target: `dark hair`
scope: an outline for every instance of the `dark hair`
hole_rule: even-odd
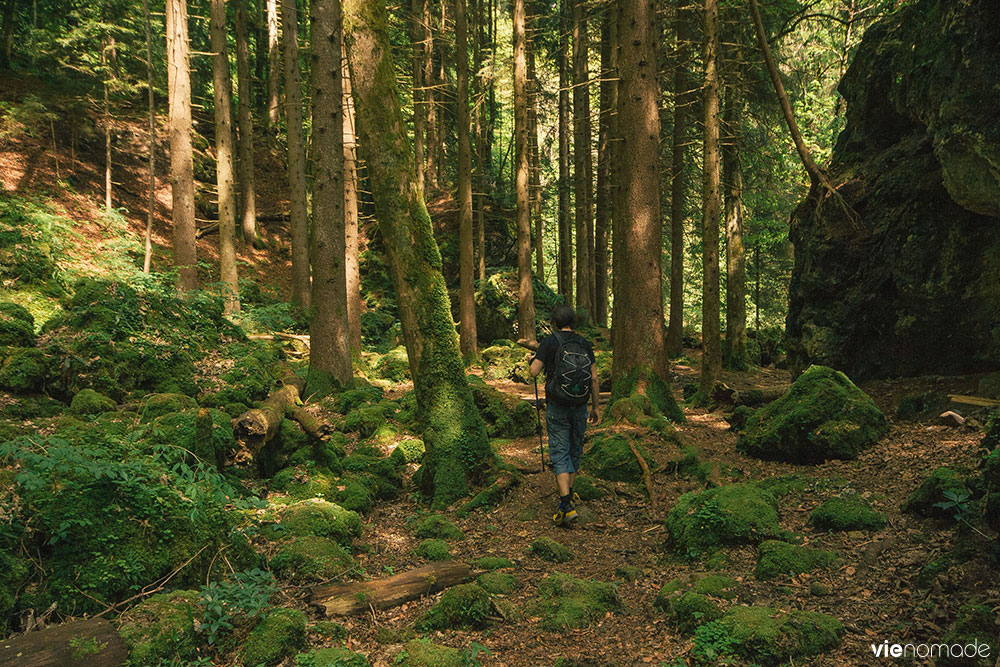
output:
[[[575,311],[571,306],[565,305],[561,305],[552,310],[551,319],[557,329],[562,329],[566,327],[571,327],[575,324],[576,315]]]

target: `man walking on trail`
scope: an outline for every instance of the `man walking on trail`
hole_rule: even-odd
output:
[[[587,422],[587,400],[591,402],[590,420],[596,424],[599,419],[599,387],[593,348],[589,341],[572,330],[576,316],[574,308],[563,304],[552,311],[552,320],[555,331],[542,340],[530,364],[530,373],[535,377],[544,368],[545,372],[546,418],[550,457],[560,497],[559,505],[552,518],[556,525],[569,525],[578,518],[575,504],[580,499],[573,491],[574,479],[579,468]]]

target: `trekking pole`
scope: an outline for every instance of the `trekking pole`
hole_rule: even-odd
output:
[[[541,472],[544,472],[545,468],[544,455],[544,448],[542,438],[542,428],[540,418],[540,404],[537,383],[537,376],[533,377],[534,383],[535,398],[536,414],[536,429],[539,441],[541,465]]]

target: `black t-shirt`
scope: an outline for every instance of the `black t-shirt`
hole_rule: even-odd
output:
[[[579,340],[585,346],[589,358],[592,364],[596,363],[593,348],[590,342],[582,336],[574,332],[566,331],[557,331],[543,338],[536,353],[533,358],[542,361],[547,379],[553,376],[555,367],[557,354],[560,346],[572,336]]]

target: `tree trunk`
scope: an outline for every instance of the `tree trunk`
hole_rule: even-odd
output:
[[[463,563],[450,561],[430,564],[380,580],[312,587],[309,591],[309,603],[324,608],[326,616],[344,616],[368,613],[372,607],[379,609],[388,609],[464,582],[471,577],[470,567]]]
[[[448,133],[446,124],[448,117],[446,110],[448,103],[446,92],[447,88],[446,67],[446,36],[448,32],[446,11],[449,4],[443,0],[439,3],[441,11],[439,33],[440,37],[437,41],[436,46],[438,53],[437,61],[438,71],[435,81],[438,91],[436,97],[440,110],[437,123],[436,143],[429,148],[437,153],[435,163],[437,172],[436,181],[441,187],[445,187],[447,182],[445,167],[447,163],[446,148]]]
[[[414,133],[414,157],[416,168],[417,187],[423,192],[424,186],[424,137],[426,125],[427,108],[424,102],[423,80],[424,62],[424,30],[422,24],[424,5],[430,0],[411,0],[411,38],[413,50],[412,88],[414,117],[413,121]]]
[[[12,637],[0,643],[0,664],[22,667],[64,667],[68,665],[85,664],[89,667],[121,667],[128,659],[128,652],[120,636],[111,623],[102,619],[88,619],[67,622],[24,635]],[[93,653],[89,649],[82,660],[79,655],[83,647],[93,647]]]
[[[279,62],[279,33],[278,0],[266,0],[268,75],[268,86],[267,127],[272,133],[277,131],[279,120],[279,89],[281,74]]]
[[[110,47],[107,36],[102,39],[101,64],[104,70],[103,83],[103,117],[105,152],[105,209],[109,214],[112,209],[112,145],[111,111],[109,97],[109,88],[112,77],[111,68],[108,61],[107,52]]]
[[[594,262],[595,284],[594,323],[598,326],[607,326],[608,304],[607,280],[608,244],[608,234],[611,228],[612,210],[612,197],[610,171],[610,129],[613,89],[615,83],[611,74],[611,23],[614,18],[615,11],[613,6],[606,10],[606,14],[601,23],[601,41],[600,45],[601,69],[598,149]]]
[[[455,0],[457,100],[458,148],[458,191],[460,224],[459,241],[460,269],[459,309],[460,325],[460,348],[464,358],[471,359],[477,355],[477,340],[474,297],[474,270],[472,176],[471,144],[470,137],[471,128],[469,106],[469,73],[468,69],[466,0]]]
[[[470,484],[480,484],[497,459],[489,446],[486,432],[466,380],[446,287],[441,271],[441,258],[422,196],[416,187],[414,165],[398,97],[391,51],[386,7],[380,0],[348,0],[344,3],[345,26],[361,143],[366,147],[367,163],[380,232],[385,244],[390,271],[398,299],[400,320],[417,398],[418,414],[424,415],[423,432],[426,449],[420,484],[435,508],[444,508],[467,493]]]
[[[689,22],[687,0],[678,0],[675,21],[677,40],[674,70],[674,102],[673,113],[671,187],[671,260],[669,322],[666,345],[669,357],[681,356],[683,349],[684,285],[684,234],[686,182],[685,173],[685,162],[690,106],[692,102],[691,87],[687,66],[690,49]]]
[[[527,68],[528,126],[529,172],[529,188],[531,217],[534,229],[535,274],[544,282],[544,261],[543,236],[544,228],[541,205],[540,162],[538,139],[538,95],[540,88],[535,66],[535,51],[533,18],[535,6],[530,0],[526,2],[526,46]]]
[[[146,43],[146,57],[148,101],[149,141],[149,185],[147,203],[147,218],[144,236],[144,251],[143,272],[148,275],[151,270],[152,244],[152,231],[155,213],[156,197],[156,172],[155,159],[157,139],[156,130],[154,73],[152,55],[152,38],[151,23],[148,0],[143,0],[144,19]]]
[[[423,183],[424,187],[437,188],[436,152],[437,136],[437,124],[436,91],[433,64],[433,27],[431,15],[430,0],[423,0],[422,10],[424,35],[423,42],[423,68],[422,85],[424,93],[422,97],[425,104],[426,118],[426,130],[424,174]]]
[[[745,370],[747,366],[745,255],[743,240],[743,216],[742,197],[743,183],[740,153],[742,138],[740,127],[741,123],[741,100],[737,99],[737,88],[733,86],[727,91],[725,113],[728,139],[723,146],[724,183],[726,188],[725,209],[727,264],[726,320],[725,359],[728,368],[735,370]]]
[[[287,128],[287,168],[289,184],[292,273],[292,304],[306,312],[310,305],[310,271],[308,245],[307,195],[305,173],[305,159],[303,133],[301,81],[297,37],[297,28],[296,0],[281,0],[281,7],[284,61],[286,120]]]
[[[482,3],[487,0],[473,0],[474,29],[473,70],[476,74],[474,80],[475,84],[474,105],[475,112],[476,160],[476,174],[474,198],[477,218],[476,233],[477,261],[477,276],[480,281],[485,281],[486,257],[485,234],[485,203],[487,159],[485,152],[486,147],[484,108],[485,100],[483,80],[480,74],[482,67],[482,40],[483,26]]]
[[[585,0],[571,0],[573,4],[573,100],[576,250],[577,262],[576,285],[576,308],[589,320],[593,315],[593,248],[592,171],[588,60],[587,11]]]
[[[558,125],[559,141],[559,201],[558,216],[559,238],[559,291],[566,305],[574,304],[572,228],[572,216],[570,196],[570,136],[571,132],[570,121],[569,33],[570,27],[568,4],[571,0],[560,0],[559,12],[560,20],[559,63]]]
[[[341,0],[311,0],[311,15],[314,172],[313,219],[310,255],[313,267],[312,298],[314,309],[310,324],[310,376],[317,372],[329,376],[344,388],[348,387],[353,375],[347,313],[345,201],[343,95],[341,55],[342,51]]]
[[[612,373],[615,384],[631,375],[665,377],[667,370],[661,277],[659,142],[660,128],[658,105],[655,14],[653,0],[620,0],[618,8],[618,121],[620,125],[621,148],[616,157],[620,172],[620,217],[615,215],[614,252],[615,269],[614,284],[615,313],[613,338],[615,349]]]
[[[721,206],[719,136],[719,91],[718,68],[719,55],[718,12],[718,0],[705,0],[705,26],[706,44],[705,53],[704,104],[703,227],[702,232],[703,258],[702,313],[702,362],[700,388],[705,396],[709,396],[715,383],[721,375],[719,256],[719,222]]]
[[[12,47],[14,39],[16,8],[16,0],[5,0],[2,17],[2,26],[0,26],[0,71],[10,70],[11,62]]]
[[[239,100],[238,115],[238,189],[240,193],[240,225],[243,238],[256,246],[259,242],[257,227],[253,135],[253,124],[251,111],[252,83],[249,66],[249,53],[247,35],[246,2],[238,2],[236,12],[236,33],[238,96]]]
[[[196,229],[195,219],[191,108],[191,91],[188,58],[188,36],[186,0],[166,0],[166,22],[168,65],[169,131],[170,155],[170,177],[172,192],[172,217],[175,266],[178,272],[177,285],[181,292],[197,289],[198,283],[195,233]]]
[[[529,175],[528,114],[525,0],[513,0],[513,57],[515,161],[516,169],[515,182],[518,268],[518,337],[531,341],[536,339],[532,280]]]
[[[216,168],[218,199],[218,212],[220,243],[220,275],[223,293],[224,313],[231,314],[240,311],[235,242],[236,232],[236,205],[232,141],[230,64],[226,46],[226,15],[225,0],[211,0],[210,6],[211,18],[210,30],[213,55],[213,84],[215,111]]]
[[[349,337],[352,353],[360,353],[362,344],[360,275],[359,262],[359,209],[358,200],[357,139],[353,98],[346,49],[342,40],[341,64],[344,98],[343,130],[344,154],[344,208],[345,222],[347,313]]]

